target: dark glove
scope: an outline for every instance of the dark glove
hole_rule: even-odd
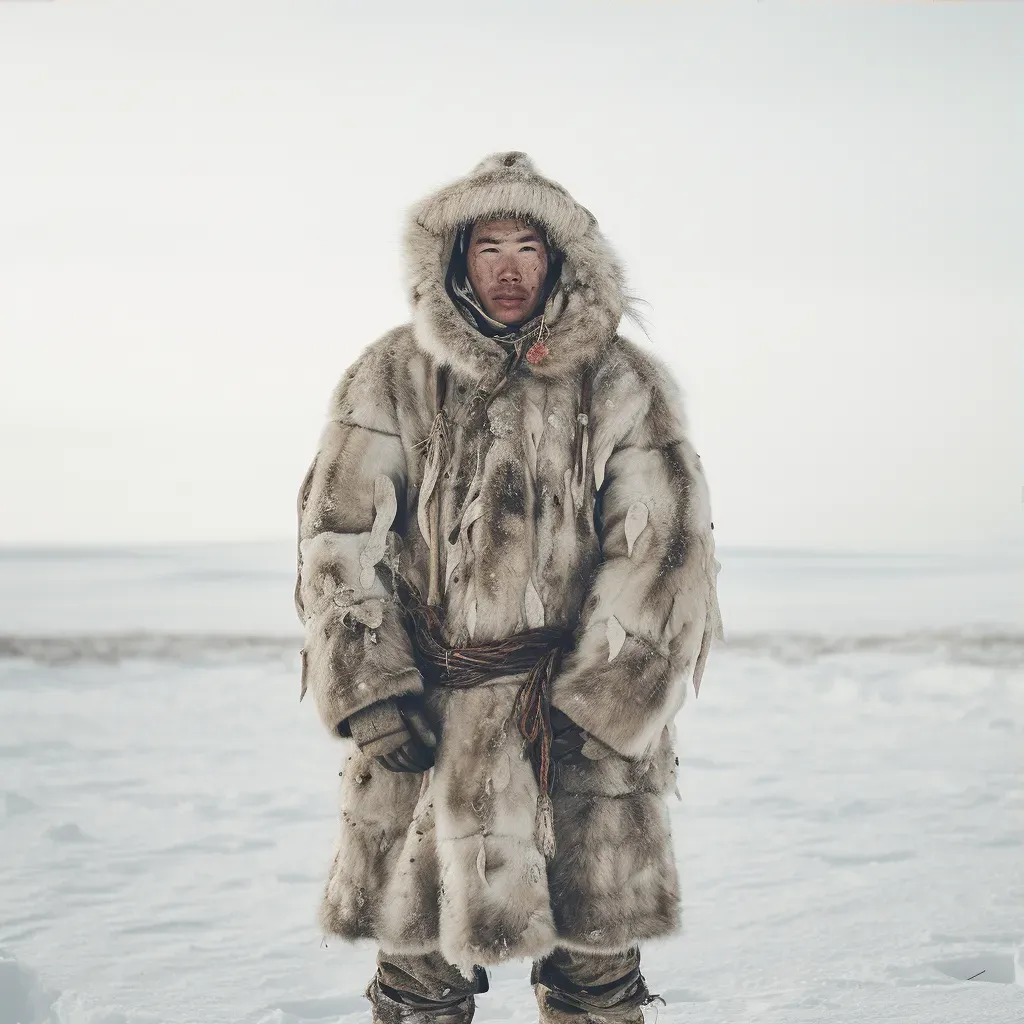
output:
[[[563,712],[554,707],[550,707],[550,720],[552,731],[551,757],[554,762],[564,764],[579,764],[589,760],[581,751],[588,738],[587,734]]]
[[[383,767],[392,772],[425,772],[433,766],[437,739],[416,696],[389,698],[371,705],[352,715],[337,729],[341,735],[351,735],[363,753],[373,757]]]

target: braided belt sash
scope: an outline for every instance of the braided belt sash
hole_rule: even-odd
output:
[[[532,628],[502,639],[459,647],[450,647],[444,643],[441,619],[437,608],[424,604],[415,589],[403,583],[399,588],[399,596],[411,620],[416,659],[426,684],[456,689],[467,689],[487,684],[505,676],[528,673],[517,692],[513,706],[513,716],[525,743],[539,788],[537,831],[541,850],[550,858],[554,843],[551,801],[551,751],[550,690],[563,656],[573,645],[572,631],[554,627]]]

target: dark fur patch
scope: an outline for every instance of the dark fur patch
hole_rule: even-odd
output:
[[[525,474],[523,467],[520,463],[506,462],[499,471],[493,484],[497,497],[499,509],[506,514],[521,518],[525,516],[525,491],[526,487]]]
[[[661,800],[654,796],[637,796],[627,799],[601,797],[566,797],[555,795],[556,834],[571,833],[575,844],[555,859],[548,876],[558,936],[573,947],[623,948],[633,942],[671,933],[678,927],[678,883]]]
[[[666,539],[665,548],[660,561],[659,572],[663,573],[679,567],[684,563],[691,540],[685,526],[691,485],[682,452],[678,444],[673,444],[662,449],[662,454],[668,466],[668,475],[672,488],[677,512],[674,518],[673,526]]]

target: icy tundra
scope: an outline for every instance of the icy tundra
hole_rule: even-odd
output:
[[[691,699],[679,717],[680,797],[672,811],[685,897],[685,931],[678,939],[644,949],[644,974],[668,1004],[648,1011],[666,1024],[765,1022],[1021,1024],[1024,1015],[1024,552],[902,558],[723,551],[721,592],[728,644],[713,653],[698,701]],[[322,942],[313,918],[334,835],[333,806],[340,752],[298,698],[298,632],[290,602],[291,551],[285,546],[118,551],[8,551],[0,554],[0,1024],[245,1021],[277,1024],[369,1020],[362,990],[371,972],[372,950]],[[480,1023],[536,1019],[525,964],[497,970],[477,1012]]]

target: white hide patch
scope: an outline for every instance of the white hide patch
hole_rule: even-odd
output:
[[[359,583],[364,590],[368,590],[373,586],[375,578],[374,566],[382,559],[385,552],[388,532],[393,523],[397,510],[397,499],[393,481],[387,476],[382,474],[377,476],[374,482],[374,504],[376,513],[369,537],[359,557],[360,567]]]
[[[482,496],[477,495],[467,506],[464,512],[460,526],[460,533],[464,535],[468,532],[469,528],[483,515],[485,508],[485,504]]]
[[[593,468],[596,488],[599,492],[604,482],[606,465],[609,458],[612,452],[612,444],[606,443],[596,450]]]
[[[545,609],[531,577],[527,583],[525,594],[525,604],[526,620],[528,628],[535,628],[544,626]]]
[[[484,884],[487,885],[486,870],[486,853],[483,839],[481,837],[479,850],[476,861],[476,867],[479,877]]]
[[[374,630],[381,625],[387,592],[370,565],[369,586],[363,586],[365,568],[362,564],[366,549],[373,546],[372,534],[341,534],[323,533],[301,543],[301,583],[307,629],[315,616],[325,613],[331,605],[342,611],[342,618],[360,622]]]
[[[607,621],[606,632],[609,649],[608,662],[612,661],[620,651],[626,639],[626,632],[615,616],[610,616]]]
[[[582,440],[580,462],[578,469],[578,475],[581,485],[585,476],[590,443],[590,434],[588,429],[589,421],[589,416],[584,413],[579,413],[576,417],[582,431]]]
[[[427,507],[436,485],[440,471],[440,444],[435,443],[429,450],[428,461],[424,469],[424,476],[421,484],[417,507],[417,520],[423,540],[429,545],[430,541],[430,530],[427,512]],[[435,436],[433,427],[430,437]]]
[[[573,508],[577,512],[582,508],[585,492],[582,479],[574,475],[573,471],[570,467],[563,472],[563,483],[566,505]]]
[[[499,758],[495,765],[491,779],[492,786],[495,793],[502,793],[507,788],[511,781],[511,765],[507,754],[503,754]]]
[[[524,420],[523,424],[525,449],[529,466],[533,477],[537,475],[538,450],[545,427],[545,423],[542,411],[535,401],[528,398],[524,405]]]
[[[629,508],[625,520],[625,533],[627,544],[627,555],[631,556],[634,543],[647,525],[649,518],[649,508],[643,501],[634,501]]]
[[[446,540],[445,585],[445,590],[447,591],[452,576],[455,570],[461,561],[461,544],[457,542],[454,545]]]
[[[336,598],[335,603],[344,610],[344,617],[360,622],[373,631],[382,625],[384,604],[381,599],[372,599],[348,605],[341,603]]]
[[[471,640],[474,638],[476,625],[477,611],[477,601],[474,599],[468,608],[466,621],[468,633]]]

